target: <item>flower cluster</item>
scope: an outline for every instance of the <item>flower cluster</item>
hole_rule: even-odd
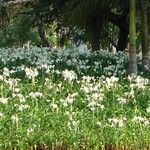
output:
[[[1,62],[0,71],[0,126],[1,130],[0,149],[29,149],[27,143],[36,144],[51,142],[57,142],[51,144],[70,142],[72,145],[79,146],[81,142],[85,142],[89,146],[84,149],[91,149],[91,145],[96,143],[97,147],[92,149],[99,149],[99,143],[104,141],[103,145],[108,139],[112,140],[120,145],[129,141],[130,139],[130,144],[134,143],[136,139],[141,139],[141,135],[143,139],[148,140],[144,143],[149,143],[149,138],[150,132],[149,127],[150,121],[149,117],[150,113],[150,77],[145,78],[141,76],[134,76],[125,77],[126,71],[127,54],[119,53],[114,54],[106,51],[102,51],[93,53],[86,49],[71,49],[65,50],[53,49],[49,50],[45,48],[29,47],[29,49],[24,49],[20,48],[16,49],[8,49],[0,50],[0,58]],[[137,134],[137,132],[142,133],[142,134]],[[80,149],[76,147],[75,149]]]

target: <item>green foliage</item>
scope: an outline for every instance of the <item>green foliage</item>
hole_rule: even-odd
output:
[[[127,146],[130,150],[134,144],[135,149],[145,148],[150,141],[150,126],[149,128],[150,120],[149,116],[150,112],[150,78],[145,78],[140,76],[134,77],[123,77],[123,72],[126,68],[127,55],[123,53],[112,54],[112,53],[104,51],[92,54],[88,50],[78,49],[63,50],[55,49],[48,51],[49,50],[44,48],[30,47],[14,49],[1,49],[0,52],[1,67],[0,76],[0,126],[1,132],[0,145],[0,149],[31,149],[43,146],[51,149],[57,146],[64,146],[70,149],[78,149],[82,146],[86,149],[98,149],[107,144],[111,144],[120,147]],[[111,72],[117,71],[118,77],[108,74]],[[101,72],[102,74],[96,77],[95,74]]]
[[[117,15],[121,15],[128,11],[127,5],[129,1],[125,0],[111,0],[113,1],[105,0],[81,0],[77,1],[71,0],[72,1],[64,0],[43,0],[45,1],[39,0],[37,1],[33,1],[26,3],[20,4],[13,6],[9,6],[7,9],[3,7],[2,16],[9,16],[9,21],[6,27],[1,31],[0,36],[2,40],[0,45],[8,47],[12,45],[23,45],[26,41],[30,41],[34,44],[40,46],[42,42],[37,32],[35,28],[40,22],[45,29],[49,43],[53,46],[63,46],[71,42],[71,39],[75,36],[79,36],[79,40],[83,41],[89,45],[91,45],[91,34],[89,28],[91,21],[91,17],[92,19],[94,14],[97,18],[101,15],[104,20],[103,27],[100,34],[99,39],[100,44],[102,49],[112,49],[110,45],[114,44],[117,45],[119,32],[118,27],[110,22],[109,15],[109,11]],[[137,21],[139,28],[137,28],[138,32],[140,31],[141,23],[139,15],[140,4],[138,0],[136,4],[137,8],[137,17],[138,15]],[[56,38],[55,35],[59,30],[61,36]],[[140,45],[141,40],[137,40],[137,45]],[[57,25],[53,28],[53,22]],[[141,37],[139,33],[137,38]],[[14,16],[17,17],[14,21]],[[67,32],[65,34],[61,31]],[[3,17],[3,20],[7,17]],[[8,34],[8,37],[4,36]]]
[[[28,42],[28,40],[29,42],[30,40],[33,45],[39,45],[40,42],[38,36],[37,32],[35,28],[31,28],[27,18],[25,17],[18,17],[14,19],[8,27],[1,30],[0,33],[0,37],[2,40],[0,42],[0,47],[8,47],[17,46],[17,47],[22,45]]]

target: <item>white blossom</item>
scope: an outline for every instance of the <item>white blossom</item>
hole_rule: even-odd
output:
[[[72,81],[78,78],[77,77],[77,76],[74,71],[70,70],[72,71],[70,71],[66,69],[66,70],[63,71],[62,74],[65,80]]]
[[[5,104],[9,103],[8,102],[8,98],[0,98],[0,103]]]

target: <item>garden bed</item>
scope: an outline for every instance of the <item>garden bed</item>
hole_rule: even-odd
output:
[[[126,69],[127,63],[127,57],[124,53],[114,54],[103,51],[93,55],[89,51],[80,53],[72,50],[65,51],[54,50],[49,52],[45,49],[31,47],[29,50],[17,49],[12,51],[11,49],[0,51],[2,60],[0,74],[0,149],[4,150],[15,149],[19,150],[34,149],[40,150],[49,149],[54,149],[59,150],[64,149],[106,149],[104,150],[122,149],[126,150],[131,149],[149,149],[150,137],[150,77],[146,74],[141,73],[137,76],[132,77],[127,75]],[[141,63],[139,58],[139,68]],[[59,144],[61,143],[68,143],[66,144]]]

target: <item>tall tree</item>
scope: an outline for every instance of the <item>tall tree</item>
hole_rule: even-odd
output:
[[[136,0],[130,0],[130,19],[129,34],[129,74],[132,75],[132,74],[136,75],[137,73],[137,63],[136,48],[136,18],[135,20],[136,16],[135,14],[136,8]]]
[[[79,26],[83,25],[82,28],[86,30],[85,31],[89,33],[89,41],[91,45],[92,50],[95,51],[100,49],[100,46],[103,39],[102,40],[102,36],[101,32],[105,32],[104,27],[103,29],[103,24],[107,22],[111,22],[118,27],[120,31],[119,36],[117,48],[117,51],[123,51],[126,47],[128,42],[129,28],[128,13],[129,15],[129,0],[111,0],[113,1],[107,0],[76,0],[76,4],[74,8],[70,11],[74,12],[75,16],[74,14],[73,19],[76,18],[77,22],[77,26]]]
[[[96,11],[92,13],[91,14],[91,15],[88,20],[89,20],[88,25],[87,31],[88,30],[90,34],[90,40],[92,51],[95,51],[100,50],[100,43],[101,33],[103,25],[104,19],[104,12],[102,11]]]
[[[148,23],[147,19],[148,21],[147,12],[148,0],[141,0],[141,11],[142,27],[142,58],[143,70],[146,71],[144,70],[149,70],[149,60],[150,62],[149,57],[148,42]]]
[[[124,51],[126,48],[128,43],[129,27],[128,15],[129,13],[128,11],[121,14],[116,14],[110,11],[108,13],[108,18],[107,16],[108,21],[109,21],[119,28],[119,33],[118,42],[116,48],[117,51]]]
[[[72,16],[71,21],[73,22],[72,24],[78,27],[82,30],[83,30],[89,35],[88,40],[90,43],[93,52],[94,51],[100,50],[100,43],[101,33],[104,21],[104,19],[106,16],[106,10],[103,9],[106,8],[108,9],[108,0],[103,1],[97,0],[91,0],[93,1],[87,0],[80,0],[74,1],[72,0],[72,8],[71,12]]]

